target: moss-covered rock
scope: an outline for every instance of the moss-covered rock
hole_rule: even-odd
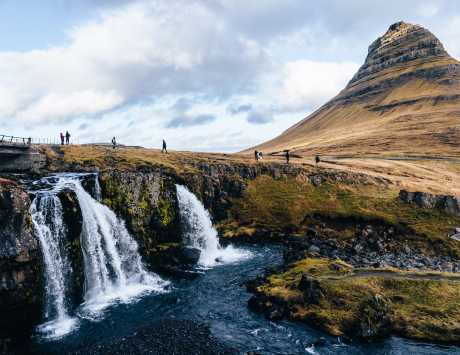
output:
[[[460,344],[460,278],[458,274],[446,273],[403,271],[395,269],[367,269],[355,268],[341,261],[322,258],[307,258],[291,265],[284,272],[272,274],[254,288],[255,298],[251,302],[257,305],[259,311],[269,316],[273,309],[273,304],[282,304],[287,317],[314,325],[335,336],[355,337],[365,340],[373,340],[392,334],[396,334],[419,340]]]
[[[157,245],[161,243],[181,242],[179,219],[175,183],[172,177],[159,170],[154,171],[134,172],[108,171],[100,174],[100,182],[103,198],[102,202],[107,205],[125,220],[128,228],[138,240],[141,252],[146,258],[152,258]]]

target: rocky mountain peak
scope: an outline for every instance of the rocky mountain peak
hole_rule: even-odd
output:
[[[349,84],[355,83],[363,78],[369,78],[387,68],[398,65],[408,63],[408,65],[417,60],[431,60],[441,58],[449,57],[442,44],[430,31],[420,26],[407,23],[401,21],[391,25],[385,34],[377,39],[370,45],[365,62]]]

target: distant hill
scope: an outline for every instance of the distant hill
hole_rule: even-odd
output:
[[[402,22],[392,24],[385,34],[370,45],[367,57],[364,63],[348,84],[337,96],[313,113],[274,139],[246,151],[258,149],[266,153],[271,153],[289,149],[300,155],[320,154],[343,155],[355,154],[422,155],[460,155],[460,63],[448,54],[439,40],[430,32],[423,27]],[[324,77],[325,82],[329,79]]]

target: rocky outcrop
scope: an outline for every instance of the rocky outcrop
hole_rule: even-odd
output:
[[[0,300],[0,334],[6,330],[14,332],[15,325],[23,327],[31,324],[40,317],[41,310],[42,294],[41,289],[42,261],[38,243],[33,234],[32,222],[28,211],[31,203],[29,196],[22,188],[15,183],[4,179],[0,179]]]
[[[405,190],[401,190],[399,194],[400,200],[406,203],[412,203],[422,208],[435,209],[448,213],[453,215],[460,216],[460,198],[456,196],[448,195],[435,195],[423,192],[410,192]]]
[[[181,242],[180,225],[175,184],[175,180],[169,175],[164,174],[161,170],[143,171],[109,171],[100,174],[100,181],[102,196],[102,202],[112,209],[125,220],[128,228],[136,238],[139,244],[140,250],[144,257],[148,260],[154,257],[157,245],[161,243]]]

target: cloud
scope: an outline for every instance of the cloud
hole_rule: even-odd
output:
[[[163,136],[176,148],[208,150],[239,149],[273,137],[337,94],[345,85],[364,60],[369,44],[385,32],[390,24],[400,20],[421,24],[439,36],[452,56],[460,56],[460,3],[434,0],[390,0],[375,2],[360,0],[328,0],[317,2],[298,0],[232,0],[99,0],[66,1],[86,8],[86,18],[58,23],[78,24],[71,28],[58,28],[69,35],[58,42],[44,40],[39,43],[60,43],[53,46],[13,52],[0,52],[0,120],[18,135],[48,136],[49,132],[58,131],[63,124],[71,129],[74,137],[81,135],[81,142],[109,141],[114,134],[123,142],[157,146]],[[50,2],[43,2],[42,7],[50,6]]]
[[[283,107],[288,110],[297,110],[300,108],[309,109],[316,108],[323,104],[337,94],[347,83],[360,66],[356,63],[350,62],[321,62],[306,60],[297,60],[299,61],[288,62],[283,69],[283,77],[279,95]]]
[[[187,115],[181,116],[176,117],[167,123],[166,127],[168,128],[172,128],[187,127],[203,125],[210,123],[216,120],[216,117],[212,115],[208,114],[200,114],[202,115],[191,116]]]
[[[253,111],[247,114],[247,120],[249,123],[258,125],[265,124],[272,122],[274,119],[272,114],[270,113],[258,111]]]
[[[204,2],[176,0],[172,1],[140,1],[102,12],[98,19],[72,29],[69,35],[69,44],[65,46],[25,52],[0,52],[0,93],[9,93],[0,105],[0,115],[8,115],[20,121],[56,121],[63,117],[97,114],[124,105],[168,95],[184,95],[190,93],[224,99],[237,91],[242,92],[249,90],[263,65],[266,54],[260,45],[249,38],[234,33],[223,18],[217,18],[210,7]]]
[[[237,114],[246,112],[251,111],[252,107],[252,105],[250,104],[246,104],[238,105],[232,104],[227,107],[227,111],[232,115],[236,115]]]

